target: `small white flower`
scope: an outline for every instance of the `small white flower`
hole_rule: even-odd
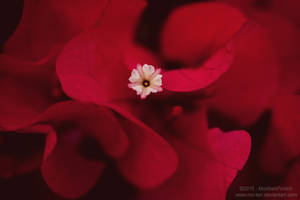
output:
[[[133,69],[131,75],[129,79],[130,83],[128,85],[129,88],[131,88],[137,92],[137,95],[140,95],[141,99],[145,99],[151,92],[154,93],[160,92],[163,90],[161,86],[162,86],[162,80],[161,69],[155,69],[155,67],[154,66],[145,64],[142,66],[138,64],[136,69]]]

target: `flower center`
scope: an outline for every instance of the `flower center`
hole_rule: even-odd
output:
[[[142,84],[143,84],[144,87],[149,87],[150,85],[150,81],[148,80],[144,80]]]

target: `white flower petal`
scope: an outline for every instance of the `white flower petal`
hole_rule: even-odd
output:
[[[145,88],[144,88],[141,94],[141,99],[145,99],[151,92],[151,88],[149,87]]]
[[[147,79],[149,79],[155,71],[155,70],[154,66],[145,64],[142,69],[143,69],[144,77]]]
[[[137,66],[137,70],[142,80],[143,79],[145,78],[144,75],[143,69],[141,65],[139,63]]]
[[[154,85],[150,86],[157,91],[158,92],[164,91],[163,90],[163,88],[159,86]]]
[[[137,83],[130,83],[132,84],[128,84],[128,87],[136,91],[138,96],[139,95],[142,93],[142,92],[144,88],[143,86]]]
[[[151,81],[151,83],[155,85],[160,86],[162,85],[162,75],[160,74],[156,75]]]
[[[159,91],[154,88],[156,87],[150,87],[150,91],[153,93],[157,93]]]
[[[139,95],[143,92],[144,88],[145,87],[138,85],[140,86],[136,86],[133,88],[137,93],[137,95]]]
[[[135,69],[134,68],[129,79],[129,81],[133,83],[136,82],[140,82],[142,80],[140,74],[139,76],[139,72]]]

